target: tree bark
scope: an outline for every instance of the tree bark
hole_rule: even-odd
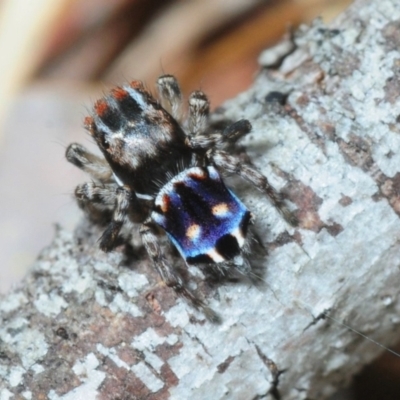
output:
[[[190,280],[222,318],[221,325],[212,324],[170,289],[162,285],[147,256],[141,252],[128,260],[121,250],[106,255],[97,248],[101,229],[84,220],[73,234],[58,227],[54,241],[42,254],[20,286],[0,300],[0,399],[208,399],[324,399],[349,382],[352,376],[381,353],[383,349],[340,324],[345,323],[386,346],[393,345],[400,333],[400,300],[398,294],[400,283],[400,101],[400,5],[398,0],[359,0],[328,27],[318,21],[296,32],[292,51],[281,59],[276,48],[260,56],[263,67],[252,88],[226,104],[214,116],[215,120],[248,118],[253,123],[253,132],[243,142],[249,157],[274,185],[285,193],[300,222],[298,227],[290,227],[264,197],[253,188],[235,180],[235,191],[256,216],[256,230],[269,253],[257,273],[265,283],[236,282],[208,285],[200,271],[192,268]]]

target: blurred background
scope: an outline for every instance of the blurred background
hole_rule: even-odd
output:
[[[93,102],[108,88],[132,79],[142,79],[151,89],[157,76],[163,73],[171,73],[177,76],[185,94],[199,87],[209,95],[213,108],[250,86],[258,69],[257,58],[261,50],[274,45],[289,31],[320,16],[328,23],[350,4],[349,0],[112,0],[0,0],[0,138],[0,293],[6,293],[13,283],[18,282],[43,247],[50,243],[56,222],[71,230],[81,216],[72,196],[75,186],[87,179],[78,169],[66,162],[64,156],[65,148],[70,142],[77,141],[89,147],[93,146],[82,127],[82,122]],[[364,384],[383,371],[378,380],[392,379],[392,373],[400,364],[398,359],[387,355],[380,366],[367,370],[367,378],[354,391],[341,393],[336,399],[383,399],[400,398],[391,392],[385,397],[386,384],[370,388]]]

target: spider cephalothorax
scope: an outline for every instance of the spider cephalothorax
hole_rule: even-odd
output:
[[[292,224],[294,219],[283,203],[281,195],[270,186],[266,177],[234,155],[228,153],[237,140],[250,132],[251,124],[246,120],[237,121],[220,132],[211,130],[208,122],[209,104],[207,97],[200,91],[193,92],[189,98],[188,116],[184,120],[181,104],[181,93],[176,79],[170,75],[163,75],[157,81],[160,103],[153,98],[140,81],[134,81],[127,85],[113,89],[110,94],[95,103],[93,114],[85,120],[85,125],[104,155],[105,160],[92,154],[79,144],[72,144],[66,149],[67,160],[92,175],[93,182],[79,185],[75,192],[79,204],[93,219],[108,218],[108,225],[100,240],[100,249],[110,251],[119,243],[118,238],[124,223],[128,222],[140,224],[139,229],[144,246],[165,283],[189,299],[195,306],[203,309],[209,318],[216,319],[215,314],[187,289],[177,269],[169,264],[159,243],[160,227],[167,234],[187,264],[208,265],[222,271],[234,268],[248,274],[250,266],[246,256],[249,249],[247,231],[254,218],[247,208],[223,182],[219,171],[234,173],[251,183],[268,196],[273,203]]]

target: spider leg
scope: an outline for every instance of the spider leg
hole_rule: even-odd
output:
[[[210,161],[217,166],[228,172],[237,174],[238,175],[252,184],[259,190],[267,195],[275,206],[289,223],[294,226],[298,223],[297,219],[289,210],[285,205],[282,194],[276,191],[270,184],[265,176],[255,169],[242,161],[236,157],[231,155],[224,151],[216,149],[218,150],[210,150],[207,152],[207,156]]]
[[[113,209],[115,203],[116,195],[116,184],[101,184],[92,182],[88,182],[83,184],[78,185],[75,190],[75,194],[79,202],[90,202],[104,208]]]
[[[214,146],[220,149],[233,150],[235,145],[238,140],[246,135],[250,132],[252,128],[251,123],[247,120],[243,119],[231,124],[225,128],[222,132],[210,133],[206,131],[200,132],[194,136],[187,138],[186,142],[189,146],[191,148],[195,150],[198,149],[207,149]]]
[[[155,227],[151,220],[147,220],[141,225],[140,232],[144,246],[160,276],[167,286],[173,288],[177,294],[187,298],[193,305],[196,309],[201,309],[209,320],[216,323],[220,321],[220,319],[216,313],[208,307],[197,297],[185,287],[182,277],[177,274],[172,266],[169,265],[159,245],[157,236],[155,233]]]
[[[170,75],[163,75],[158,78],[157,82],[157,86],[158,92],[162,107],[170,113],[177,121],[181,121],[182,117],[182,96],[180,88],[177,80],[174,76]]]
[[[200,91],[195,91],[190,94],[188,102],[189,104],[188,127],[190,136],[195,137],[205,132],[208,125],[209,115],[209,106],[210,104],[208,99],[204,93]]]
[[[75,195],[79,207],[88,214],[91,219],[95,222],[102,223],[108,222],[111,218],[116,199],[116,184],[105,184],[90,182],[76,186]]]
[[[117,241],[118,235],[128,215],[129,210],[131,201],[138,202],[136,195],[124,186],[122,187],[118,187],[116,191],[116,197],[115,206],[111,221],[104,232],[100,239],[100,247],[103,251],[108,252],[112,250],[117,245]]]
[[[230,145],[235,143],[240,139],[246,135],[251,131],[252,127],[251,123],[247,119],[243,119],[231,124],[224,129],[221,135],[221,139],[222,143],[230,144]]]
[[[103,182],[110,181],[112,176],[112,172],[106,160],[100,157],[89,152],[85,147],[81,145],[76,143],[72,143],[67,147],[66,152],[66,156],[67,160],[90,175],[93,179],[99,180]]]

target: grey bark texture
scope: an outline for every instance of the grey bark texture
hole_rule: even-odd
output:
[[[290,227],[264,197],[253,188],[235,180],[235,191],[256,216],[256,230],[269,253],[259,271],[264,283],[234,282],[212,285],[205,284],[202,271],[190,269],[190,283],[222,317],[221,325],[212,324],[162,283],[143,251],[128,260],[120,250],[106,255],[98,249],[97,242],[102,230],[84,220],[73,234],[58,227],[53,243],[42,253],[20,286],[0,300],[0,399],[192,399],[324,399],[349,382],[353,375],[382,352],[381,348],[326,316],[345,323],[386,346],[394,345],[400,334],[400,218],[400,10],[399,0],[359,0],[328,27],[318,21],[295,34],[295,48],[276,65],[281,47],[269,50],[259,57],[263,67],[252,88],[226,104],[214,115],[216,119],[250,119],[255,129],[243,143],[252,161],[286,197],[301,221],[297,228]]]

